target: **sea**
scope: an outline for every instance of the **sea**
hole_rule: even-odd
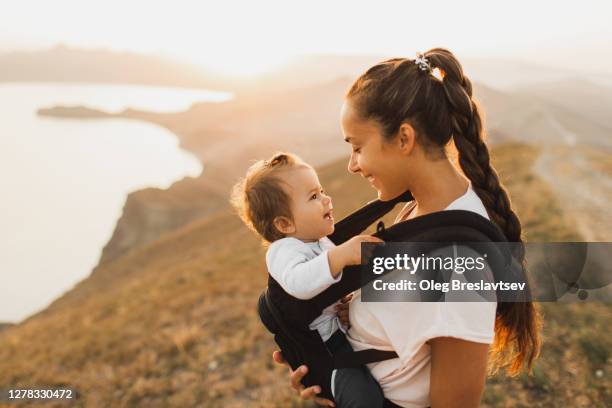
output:
[[[124,119],[70,119],[37,116],[37,109],[57,106],[85,106],[116,113],[128,107],[155,112],[173,112],[186,110],[195,102],[222,102],[232,98],[230,93],[193,89],[149,86],[76,83],[3,83],[0,89],[0,322],[18,322],[42,309],[91,273],[112,233],[129,193],[147,187],[167,188],[181,178],[199,176],[204,168],[197,158],[179,147],[177,136],[166,129],[150,123]]]

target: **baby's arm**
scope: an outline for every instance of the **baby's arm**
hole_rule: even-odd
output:
[[[324,251],[319,255],[309,260],[309,248],[304,244],[296,240],[284,240],[271,246],[266,257],[268,270],[272,276],[288,294],[299,299],[309,299],[320,293],[331,285],[339,280],[338,273],[335,278],[331,273],[328,261],[328,251]]]
[[[270,246],[266,258],[268,270],[272,276],[288,294],[299,299],[311,299],[341,279],[341,273],[343,268],[348,265],[359,264],[361,259],[361,242],[380,242],[379,239],[369,236],[357,236],[339,246],[330,249],[309,260],[309,248],[297,239],[283,239]]]

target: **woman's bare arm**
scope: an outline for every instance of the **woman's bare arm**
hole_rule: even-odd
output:
[[[430,397],[432,408],[468,408],[479,407],[481,398],[485,385],[488,351],[489,345],[448,337],[441,337],[428,340],[431,347],[431,364]]]

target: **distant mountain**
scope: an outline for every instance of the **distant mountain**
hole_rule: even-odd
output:
[[[490,135],[494,136],[493,141],[510,140],[516,140],[531,144],[546,144],[553,145],[559,143],[571,145],[579,143],[608,148],[612,148],[612,120],[605,120],[603,114],[592,113],[588,116],[588,109],[579,107],[577,103],[556,103],[552,97],[545,99],[546,92],[506,91],[501,91],[476,83],[474,92],[476,99],[480,101],[484,109],[485,117],[485,125]],[[608,97],[612,97],[612,89],[606,88]],[[568,98],[573,98],[568,93]]]
[[[74,49],[59,45],[49,50],[39,51],[20,51],[0,54],[0,82],[24,82],[22,81],[117,83],[164,86],[195,87],[226,91],[230,91],[241,85],[238,79],[207,71],[200,67],[173,61],[160,57],[119,51]]]
[[[516,89],[517,93],[541,99],[560,107],[573,111],[611,130],[612,130],[612,86],[606,86],[596,82],[597,78],[586,78],[575,77],[553,82],[533,84],[529,86],[523,86]]]
[[[76,49],[60,45],[48,50],[11,52],[0,54],[0,82],[33,81],[115,83],[167,86],[196,87],[240,93],[258,94],[307,87],[344,78],[354,79],[374,64],[383,60],[404,55],[371,56],[309,55],[297,58],[273,71],[248,78],[228,75],[207,70],[199,66],[182,63],[157,56],[97,49]],[[505,58],[467,58],[461,58],[465,70],[472,80],[500,90],[510,90],[520,86],[545,83],[575,78],[589,79],[592,75],[572,70],[555,68],[554,60],[547,66]],[[612,75],[601,75],[595,78],[596,82],[612,84]]]
[[[306,55],[297,58],[269,73],[264,73],[257,77],[252,79],[250,90],[262,93],[278,90],[288,89],[305,88],[335,81],[344,77],[348,83],[364,72],[371,66],[385,59],[379,56],[351,56],[329,55]]]
[[[547,65],[518,59],[494,57],[489,58],[481,57],[461,58],[464,70],[471,79],[497,89],[509,91],[524,86],[530,86],[542,84],[552,84],[569,79],[580,78],[586,79],[592,78],[598,83],[612,83],[612,73],[603,73],[596,75],[588,71],[579,71],[574,69],[558,68],[555,60],[551,60]]]
[[[555,67],[554,59],[547,65],[507,58],[493,57],[485,58],[465,57],[459,56],[465,72],[472,81],[500,90],[511,91],[518,87],[536,84],[545,84],[563,80],[576,78],[591,79],[598,83],[612,83],[612,74],[603,74],[596,76],[590,73]],[[346,56],[334,55],[307,55],[295,60],[271,73],[262,75],[258,80],[261,86],[273,84],[277,87],[304,86],[311,84],[325,82],[341,77],[355,78],[376,63],[394,57],[415,57],[410,55]]]

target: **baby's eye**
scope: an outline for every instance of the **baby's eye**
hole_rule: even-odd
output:
[[[317,197],[317,193],[315,193],[309,198],[312,200],[316,199]]]
[[[353,152],[355,153],[359,153],[361,150],[361,148],[353,148]]]

